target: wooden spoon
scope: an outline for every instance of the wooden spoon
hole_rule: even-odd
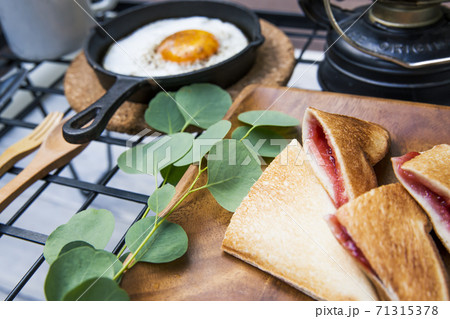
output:
[[[83,150],[89,143],[83,144],[71,144],[65,141],[62,134],[62,127],[66,120],[63,120],[50,132],[43,142],[36,155],[30,163],[23,169],[24,170],[2,188],[0,190],[0,213],[20,194],[37,180],[44,177],[53,170],[61,167],[66,164]]]

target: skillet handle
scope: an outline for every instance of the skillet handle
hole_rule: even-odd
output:
[[[86,143],[100,136],[110,119],[121,104],[139,88],[146,82],[139,79],[132,79],[119,77],[109,89],[102,97],[87,108],[75,115],[64,124],[63,129],[63,135],[66,141],[73,144],[81,144]]]

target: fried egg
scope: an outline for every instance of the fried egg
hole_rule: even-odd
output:
[[[104,58],[103,65],[105,69],[119,74],[144,77],[156,77],[180,74],[196,70],[216,64],[233,56],[245,48],[248,44],[248,40],[239,28],[230,23],[205,17],[182,18],[166,19],[151,23],[138,29],[128,36],[111,45]]]

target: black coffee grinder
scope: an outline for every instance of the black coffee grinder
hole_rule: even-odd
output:
[[[331,4],[329,0],[299,0],[302,9],[308,16],[321,25],[329,28],[325,58],[320,64],[318,75],[323,90],[372,96],[450,105],[450,10],[442,4],[443,0],[382,0],[374,1],[368,6],[360,7],[352,11],[345,11]]]

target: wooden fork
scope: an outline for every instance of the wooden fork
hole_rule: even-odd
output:
[[[0,189],[0,213],[20,194],[37,180],[43,178],[53,170],[61,167],[70,162],[70,160],[80,153],[89,143],[83,144],[71,144],[65,141],[62,131],[62,127],[67,120],[62,120],[59,124],[54,127],[47,135],[38,151],[33,159],[19,174]]]
[[[0,155],[0,177],[6,172],[17,162],[29,154],[37,148],[48,134],[61,120],[64,114],[60,112],[52,112],[47,115],[43,121],[28,135],[5,150],[3,154]]]

